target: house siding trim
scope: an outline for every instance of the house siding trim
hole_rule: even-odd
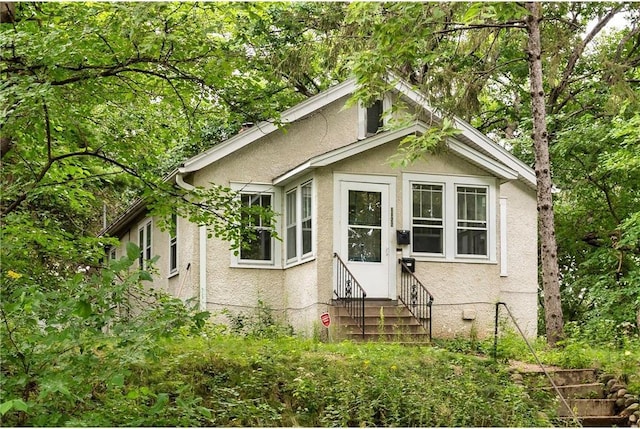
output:
[[[460,130],[462,135],[478,146],[483,152],[506,165],[508,165],[518,172],[519,175],[528,186],[535,189],[536,185],[536,179],[534,171],[527,165],[505,149],[500,146],[466,122],[458,117],[454,117],[454,124],[455,128]],[[434,115],[438,119],[442,118],[437,111],[428,104],[425,96],[411,88],[409,84],[393,74],[390,73],[387,78],[388,82],[393,85],[394,89],[404,96],[410,101]]]

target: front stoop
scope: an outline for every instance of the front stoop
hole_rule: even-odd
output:
[[[354,341],[388,341],[415,344],[424,344],[429,343],[429,334],[424,328],[402,304],[398,305],[397,301],[387,300],[366,300],[365,305],[365,319],[364,336],[362,329],[339,302],[334,303],[333,309],[333,316],[337,326],[335,333],[337,339],[350,339]]]

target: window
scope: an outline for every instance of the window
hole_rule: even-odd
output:
[[[496,193],[495,179],[482,177],[461,177],[408,173],[404,174],[404,189],[408,190],[405,194],[404,205],[411,209],[405,211],[405,224],[411,227],[411,242],[410,253],[416,257],[433,258],[439,260],[455,260],[496,262]]]
[[[387,112],[389,112],[391,108],[391,98],[386,95],[381,99],[375,101],[371,106],[367,107],[360,105],[358,110],[359,122],[358,137],[361,139],[377,134],[387,122],[388,118]]]
[[[109,252],[109,260],[111,260],[112,261],[117,259],[116,247],[112,247]]]
[[[229,187],[237,193],[237,198],[243,207],[241,215],[241,219],[248,232],[241,237],[240,243],[241,247],[230,251],[230,263],[232,267],[273,269],[281,268],[286,248],[286,211],[276,210],[284,207],[281,190],[271,184],[231,182]],[[272,220],[267,219],[259,213],[262,209],[269,209],[274,211]],[[284,236],[285,240],[282,244],[273,237],[274,233]],[[281,223],[283,227],[281,231],[280,227]]]
[[[457,198],[457,212],[456,227],[457,249],[456,251],[458,255],[487,255],[487,237],[488,233],[487,224],[487,187],[479,187],[457,186],[456,190]]]
[[[312,254],[313,227],[312,224],[312,182],[307,182],[290,190],[286,193],[285,202],[286,244],[286,256],[287,262],[296,262]]]
[[[444,250],[443,188],[443,185],[423,184],[412,184],[413,211],[412,222],[413,246],[414,252],[437,254],[442,255]]]
[[[144,269],[148,267],[148,262],[151,258],[152,231],[151,227],[152,227],[151,221],[148,221],[139,228],[138,234],[139,238],[138,242],[139,250],[139,268]]]
[[[172,213],[171,221],[170,238],[169,261],[169,273],[172,274],[177,272],[177,215]]]
[[[240,250],[240,259],[254,261],[272,261],[272,241],[271,232],[265,219],[257,213],[250,211],[242,213],[243,223],[253,229],[255,236],[251,237],[247,236],[242,239],[242,246]],[[272,195],[264,193],[243,193],[241,195],[241,201],[243,206],[249,208],[272,208]]]
[[[382,100],[376,100],[373,105],[367,108],[366,113],[366,135],[371,135],[376,134],[383,125],[382,114],[383,116],[383,104]]]

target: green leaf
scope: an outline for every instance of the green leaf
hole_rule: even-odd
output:
[[[13,409],[14,407],[17,411],[21,411],[25,412],[28,410],[28,406],[23,400],[19,399],[15,399],[14,401],[13,399]]]
[[[151,407],[151,412],[156,413],[158,413],[165,407],[169,400],[169,398],[168,394],[164,393],[159,393],[161,394],[158,394],[156,402],[152,408]]]
[[[14,400],[10,400],[0,404],[0,415],[3,415],[13,408],[13,404]]]
[[[127,258],[132,261],[138,260],[137,259],[139,255],[140,249],[140,248],[133,242],[128,242],[126,246],[126,248]]]
[[[122,387],[124,386],[125,378],[123,374],[116,374],[110,379],[111,384],[117,387]]]
[[[92,308],[91,303],[88,302],[84,300],[80,300],[76,305],[76,309],[75,314],[85,319],[92,315]]]

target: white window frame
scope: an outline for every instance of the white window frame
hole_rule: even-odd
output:
[[[276,240],[272,235],[271,240],[271,260],[259,260],[241,259],[240,248],[236,254],[232,249],[231,253],[231,267],[246,268],[279,269],[281,266],[282,245],[276,245]],[[282,191],[271,184],[231,182],[229,187],[238,194],[238,199],[243,194],[267,194],[271,196],[272,210],[276,211],[277,207],[282,207],[281,198]],[[280,229],[282,215],[277,213],[275,215],[276,234],[281,235]]]
[[[496,179],[491,177],[440,175],[412,173],[404,173],[403,178],[403,222],[411,231],[411,245],[403,247],[403,256],[410,256],[422,261],[447,262],[489,263],[497,263],[496,257],[497,253],[497,227],[496,218],[498,189]],[[443,254],[422,253],[413,251],[413,208],[412,187],[414,183],[418,184],[439,185],[443,186],[443,215],[444,225]],[[487,255],[479,255],[457,254],[457,187],[485,187],[487,191]]]
[[[149,262],[152,258],[153,236],[153,224],[151,219],[146,219],[138,226],[138,242],[139,250],[138,267],[141,269],[149,269]]]
[[[362,103],[358,103],[358,139],[361,140],[376,134],[367,134],[367,114],[368,108],[363,105]],[[391,96],[388,93],[383,95],[382,102],[383,103],[382,118],[383,126],[387,126],[389,122],[390,118],[389,112],[391,112],[392,104]]]
[[[178,274],[178,218],[176,214],[172,214],[172,218],[173,232],[170,227],[169,232],[169,278],[177,274]],[[173,256],[175,248],[175,259]]]
[[[455,240],[456,238],[455,252],[457,258],[487,258],[489,255],[489,212],[488,202],[489,204],[489,185],[483,185],[457,184],[454,186],[455,198]],[[474,189],[480,189],[484,190],[486,208],[485,209],[485,221],[479,220],[459,219],[459,195],[461,188]],[[486,231],[486,252],[482,254],[459,253],[458,244],[458,237],[460,230],[471,231]],[[468,226],[462,227],[460,224],[466,222],[479,224],[484,223],[484,227],[478,225],[474,226]]]
[[[409,186],[408,191],[411,195],[410,196],[411,205],[406,210],[410,211],[408,228],[409,228],[411,236],[410,244],[412,253],[423,254],[436,257],[444,257],[445,255],[446,242],[445,238],[447,234],[446,227],[447,221],[446,217],[447,215],[445,207],[446,197],[446,192],[445,183],[437,182],[422,182],[412,181]],[[419,185],[436,186],[441,188],[442,196],[442,216],[441,220],[442,224],[440,225],[416,224],[414,220],[413,211],[413,191],[414,193],[413,185]],[[414,227],[418,225],[425,227],[430,227],[442,230],[442,251],[437,253],[427,252],[413,252],[414,238]],[[431,218],[435,220],[437,218]]]
[[[316,208],[315,187],[313,179],[307,179],[297,183],[295,186],[288,187],[285,192],[283,216],[285,225],[285,236],[283,242],[283,253],[285,261],[285,265],[288,267],[313,259],[315,255],[316,231]],[[303,206],[302,189],[310,186],[311,198],[311,214],[309,219],[311,223],[311,245],[310,251],[304,253],[303,240],[303,221],[307,218],[303,218]],[[295,191],[295,205],[293,213],[295,213],[295,223],[289,223],[288,215],[289,211],[289,200],[288,196]],[[294,228],[296,248],[294,257],[289,257],[288,252],[289,235],[292,228]]]

